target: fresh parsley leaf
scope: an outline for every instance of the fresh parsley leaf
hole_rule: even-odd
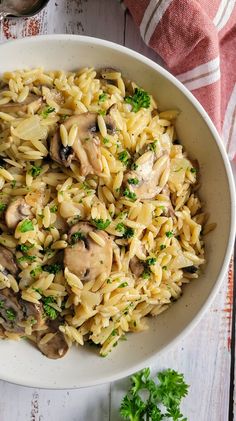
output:
[[[6,310],[6,315],[8,320],[13,321],[16,319],[16,314],[14,310],[10,308]]]
[[[22,252],[22,253],[26,253],[29,250],[35,246],[32,244],[28,245],[24,244],[19,244],[16,246],[16,250]]]
[[[187,395],[189,386],[186,384],[182,375],[171,369],[165,370],[157,374],[158,382],[155,382],[150,376],[150,369],[146,368],[135,374],[131,378],[131,385],[126,396],[122,400],[120,408],[120,413],[123,419],[134,421],[159,421],[171,419],[174,421],[186,421],[180,410],[181,399]]]
[[[55,112],[55,108],[53,107],[48,106],[46,107],[42,110],[41,114],[44,119],[46,119],[50,113]]]
[[[160,246],[160,250],[164,250],[166,247],[166,245],[162,244]]]
[[[151,271],[150,270],[146,268],[142,273],[142,278],[144,279],[148,279],[150,277],[151,273]]]
[[[135,88],[134,95],[125,97],[125,102],[131,104],[132,106],[132,111],[137,112],[142,108],[149,108],[150,106],[151,98],[150,100],[150,95],[142,89],[138,88]]]
[[[111,221],[107,219],[106,220],[100,219],[93,219],[92,221],[95,226],[98,230],[104,230],[110,225]]]
[[[137,178],[129,178],[128,180],[128,184],[132,185],[136,185],[139,184],[139,179]]]
[[[134,161],[133,164],[132,162],[130,166],[131,170],[136,170],[138,167],[138,163],[137,165]]]
[[[42,274],[42,267],[40,266],[38,266],[36,267],[30,271],[30,275],[33,277],[37,277],[41,272]]]
[[[106,115],[106,111],[104,110],[100,110],[99,109],[98,114],[104,116]]]
[[[169,238],[170,238],[174,236],[173,231],[168,231],[164,234]]]
[[[0,309],[3,309],[5,305],[4,301],[2,300],[0,300]]]
[[[55,205],[51,207],[50,210],[51,213],[56,213],[58,209],[58,207],[59,206]]]
[[[108,144],[109,143],[109,139],[105,138],[103,138],[102,142],[103,140],[103,144]]]
[[[126,188],[123,193],[123,197],[124,196],[133,201],[135,201],[137,198],[136,194],[133,192],[132,192],[127,188]]]
[[[31,174],[33,178],[35,178],[41,173],[42,169],[42,167],[39,167],[34,165],[31,167],[30,174]]]
[[[191,169],[190,167],[190,172],[193,173],[197,173],[197,168],[193,167]]]
[[[125,150],[121,151],[118,155],[118,159],[125,165],[128,166],[130,161],[130,156],[127,150]]]
[[[79,241],[84,241],[86,237],[85,236],[81,231],[78,231],[74,233],[70,236],[70,244],[73,245],[77,243]]]
[[[119,232],[121,232],[123,234],[123,238],[128,239],[133,237],[134,235],[134,229],[130,227],[128,227],[123,223],[119,223],[117,224],[115,229]]]
[[[34,227],[32,221],[28,219],[26,219],[21,223],[20,228],[20,232],[23,233],[30,231],[33,231],[34,229]]]
[[[128,286],[128,283],[126,282],[124,282],[117,287],[119,288],[123,288]]]
[[[6,211],[5,210],[7,207],[7,205],[2,203],[0,205],[0,212]]]
[[[105,102],[105,101],[107,98],[107,94],[105,93],[103,93],[99,95],[99,103],[104,102]]]
[[[155,141],[149,144],[148,146],[151,151],[155,152],[156,151],[157,141],[156,139]]]
[[[52,303],[55,303],[55,298],[51,296],[47,296],[49,297],[42,297],[43,307],[45,315],[49,318],[53,320],[55,320],[56,319],[58,315],[58,311],[49,305]]]
[[[45,271],[50,273],[51,274],[56,274],[62,270],[62,265],[60,264],[53,264],[49,265],[45,265],[41,268]]]
[[[155,264],[157,260],[156,258],[147,258],[146,261],[146,263],[148,266],[155,265]]]
[[[15,188],[16,184],[16,180],[13,180],[11,183],[11,187],[14,188]]]
[[[25,255],[17,259],[17,262],[19,263],[26,262],[24,261],[29,262],[34,262],[36,260],[36,256],[29,255],[25,254]]]

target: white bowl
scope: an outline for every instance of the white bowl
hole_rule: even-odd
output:
[[[147,58],[122,46],[102,40],[88,37],[69,35],[48,35],[10,42],[0,46],[1,72],[19,68],[43,66],[47,69],[57,69],[74,70],[86,66],[119,68],[128,77],[153,94],[162,109],[181,109],[177,122],[178,136],[191,157],[197,158],[200,164],[202,185],[200,193],[213,222],[217,222],[217,227],[206,239],[206,253],[207,263],[201,277],[185,287],[183,296],[166,312],[154,319],[150,320],[150,329],[144,333],[128,335],[128,340],[119,344],[107,358],[101,358],[88,347],[72,348],[65,358],[58,360],[50,360],[43,356],[40,352],[24,341],[19,342],[5,341],[0,342],[0,360],[5,363],[0,365],[0,378],[12,382],[23,385],[48,388],[78,388],[116,380],[149,364],[153,357],[164,351],[193,327],[207,308],[215,295],[226,273],[233,247],[235,228],[235,206],[234,185],[230,167],[222,142],[209,117],[198,102],[181,83],[165,70]]]

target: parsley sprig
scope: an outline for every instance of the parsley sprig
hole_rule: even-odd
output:
[[[144,90],[139,88],[135,88],[134,95],[125,97],[125,102],[131,104],[132,106],[132,111],[137,112],[142,108],[149,108],[151,100],[149,94],[145,91]]]
[[[165,370],[157,374],[158,384],[154,379],[150,378],[150,368],[145,368],[131,377],[131,386],[127,394],[122,400],[120,408],[120,414],[124,419],[132,421],[159,421],[171,419],[174,421],[186,421],[180,410],[181,399],[187,395],[189,386],[185,383],[183,375],[178,373],[174,370],[170,369]],[[144,395],[147,398],[143,398]]]

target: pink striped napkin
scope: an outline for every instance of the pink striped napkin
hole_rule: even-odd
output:
[[[229,156],[231,160],[236,159],[236,0],[123,0],[140,29],[141,35],[147,45],[151,47],[161,56],[169,70],[191,91],[204,107],[221,134]]]

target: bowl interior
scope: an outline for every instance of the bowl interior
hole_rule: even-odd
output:
[[[216,285],[218,277],[224,272],[229,259],[232,236],[229,244],[230,231],[232,227],[232,193],[227,173],[229,165],[225,163],[219,148],[205,117],[201,115],[192,100],[178,82],[155,64],[137,54],[113,44],[85,37],[61,36],[56,37],[50,36],[8,43],[0,46],[1,72],[21,68],[42,66],[46,69],[57,69],[74,70],[85,66],[104,67],[113,67],[121,70],[126,76],[142,86],[146,90],[151,92],[157,100],[161,109],[179,109],[180,113],[177,122],[177,130],[180,141],[185,147],[190,157],[198,159],[201,172],[201,185],[200,194],[210,215],[210,222],[217,222],[217,227],[206,239],[206,253],[207,263],[200,278],[184,288],[184,295],[166,312],[150,321],[150,329],[144,333],[128,335],[128,341],[120,343],[106,359],[98,357],[92,348],[73,348],[64,359],[54,361],[46,359],[28,343],[1,342],[0,356],[4,364],[0,368],[0,378],[21,384],[41,387],[62,388],[79,387],[97,384],[124,376],[144,365],[146,360],[162,350],[190,326],[206,305],[207,301]]]

